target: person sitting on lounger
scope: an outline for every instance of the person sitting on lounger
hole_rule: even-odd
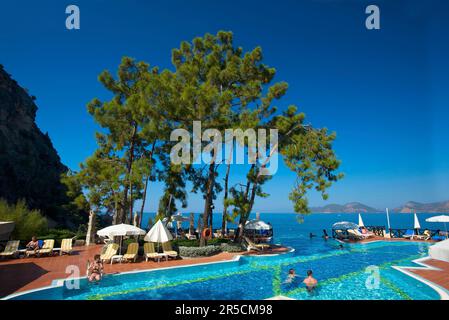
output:
[[[308,270],[307,272],[307,276],[304,280],[303,282],[306,286],[308,292],[312,292],[315,288],[317,285],[318,281],[314,278],[313,279],[313,274],[312,270]]]
[[[34,251],[35,254],[39,248],[39,242],[35,236],[33,236],[31,241],[26,245],[26,249],[29,251]]]
[[[97,283],[101,280],[103,273],[103,264],[100,258],[100,255],[95,255],[93,263],[91,265],[88,260],[88,278],[89,282],[91,282],[96,281]]]

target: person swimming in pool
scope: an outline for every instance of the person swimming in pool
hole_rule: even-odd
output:
[[[284,282],[287,283],[292,283],[295,279],[297,277],[296,273],[294,269],[289,269],[289,270],[286,281]]]
[[[308,292],[313,292],[316,287],[318,283],[318,281],[313,277],[313,273],[312,270],[308,270],[307,272],[307,276],[304,280],[303,282],[306,286]]]

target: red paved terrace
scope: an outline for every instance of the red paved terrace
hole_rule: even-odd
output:
[[[449,263],[442,261],[433,259],[429,259],[422,262],[425,264],[439,269],[441,270],[436,270],[414,269],[406,269],[410,272],[414,273],[421,277],[434,283],[439,285],[449,291]]]
[[[43,257],[39,257],[4,260],[0,260],[0,298],[18,292],[34,289],[41,287],[50,285],[53,280],[66,278],[69,275],[65,273],[67,265],[77,265],[80,269],[80,276],[86,275],[87,260],[93,260],[94,255],[100,253],[102,245],[96,245],[87,247],[74,247],[74,252],[70,255]],[[231,260],[235,255],[250,254],[260,254],[255,252],[251,251],[250,252],[232,253],[221,253],[210,257],[177,259],[168,261],[162,260],[158,263],[151,260],[147,262],[141,257],[137,262],[123,263],[105,264],[105,272],[108,274],[130,271],[151,269],[202,263]],[[279,247],[275,247],[271,250],[265,250],[264,254],[285,252],[288,248]]]
[[[92,260],[94,255],[100,253],[102,246],[100,245],[86,247],[75,247],[72,255],[55,256],[51,257],[29,258],[5,260],[0,260],[0,298],[14,293],[34,289],[41,287],[50,285],[53,280],[62,279],[68,276],[65,272],[67,265],[76,265],[80,268],[81,276],[85,275],[88,259]],[[151,261],[145,262],[142,258],[135,263],[123,263],[105,264],[105,272],[110,274],[130,271],[151,269],[175,266],[213,262],[230,260],[237,255],[279,253],[287,251],[287,248],[281,247],[276,247],[271,250],[263,252],[222,253],[209,257],[190,259],[181,259],[157,262]],[[448,290],[449,290],[449,263],[436,260],[430,259],[423,262],[426,264],[437,268],[441,270],[407,269],[409,271]],[[364,241],[386,240],[390,240],[378,237]]]

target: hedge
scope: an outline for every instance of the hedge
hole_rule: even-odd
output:
[[[179,248],[179,252],[180,256],[187,257],[194,257],[209,256],[220,253],[222,251],[220,246],[210,245],[202,247],[190,247],[180,246]]]

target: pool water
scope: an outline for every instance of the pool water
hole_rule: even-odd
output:
[[[392,268],[391,265],[413,266],[413,260],[427,255],[428,245],[424,243],[402,242],[376,242],[361,244],[345,244],[343,249],[338,248],[338,244],[335,240],[308,239],[316,243],[314,253],[305,254],[299,250],[290,253],[274,256],[242,257],[236,261],[184,267],[105,276],[99,285],[90,284],[84,279],[80,280],[80,289],[67,289],[66,285],[59,287],[43,290],[16,297],[16,299],[118,300],[151,300],[166,299],[170,300],[195,299],[241,300],[254,299],[264,299],[279,295],[297,299],[316,299],[320,300],[337,299],[402,300],[406,299],[423,300],[440,298],[437,292],[424,284]],[[309,268],[313,270],[315,278],[319,280],[319,285],[313,293],[308,293],[301,281]],[[292,283],[285,283],[286,275],[292,267],[299,277]],[[373,281],[372,273],[366,268],[371,266],[378,268],[379,281]]]

